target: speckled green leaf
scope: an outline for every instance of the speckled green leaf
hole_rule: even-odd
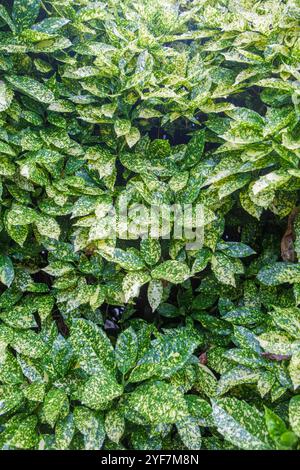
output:
[[[11,225],[9,224],[5,221],[6,228],[9,236],[17,243],[21,246],[23,246],[26,239],[28,235],[29,230],[27,225]]]
[[[114,129],[118,137],[125,135],[126,135],[130,132],[131,126],[131,124],[129,120],[123,119],[117,119],[114,124]]]
[[[140,132],[138,128],[136,127],[131,127],[129,132],[127,134],[126,132],[125,138],[127,143],[130,148],[134,146],[139,140],[141,136],[140,137]],[[116,133],[118,133],[117,130],[120,132],[120,130],[121,129],[117,128]]]
[[[296,264],[292,264],[283,262],[278,262],[268,266],[262,268],[259,272],[257,277],[260,282],[266,285],[270,286],[274,286],[278,285],[282,283],[291,283],[291,284],[295,283],[300,282],[300,266]]]
[[[211,252],[208,248],[204,247],[195,255],[195,260],[192,266],[192,271],[195,273],[203,271],[206,267],[211,258]]]
[[[45,417],[46,422],[53,428],[59,417],[64,418],[68,414],[69,406],[68,398],[64,391],[53,387],[47,394],[44,401],[43,408],[43,413]]]
[[[246,450],[267,450],[272,448],[268,437],[268,434],[263,415],[254,407],[249,405],[245,401],[241,401],[235,398],[222,398],[224,399],[213,400],[213,417],[218,430],[223,436],[227,440],[237,446],[238,448]]]
[[[105,421],[105,431],[107,435],[110,440],[116,443],[120,443],[119,442],[122,437],[124,433],[125,427],[125,421],[123,416],[118,409],[114,410],[112,409],[106,414]]]
[[[148,285],[147,294],[148,301],[152,310],[153,311],[154,311],[158,308],[162,301],[163,295],[163,286],[162,281],[156,280],[151,280]]]
[[[8,287],[12,284],[15,275],[14,270],[13,264],[11,260],[8,256],[4,255],[0,255],[0,282]]]
[[[38,215],[35,221],[36,226],[38,230],[41,235],[50,237],[51,238],[58,239],[60,235],[60,227],[59,225],[54,218],[42,215]]]
[[[141,451],[146,451],[161,450],[162,446],[162,440],[160,436],[160,435],[146,433],[148,432],[144,429],[142,428],[137,431],[134,431],[131,436],[131,444],[134,450]]]
[[[28,207],[16,204],[12,206],[12,208],[8,211],[7,216],[7,220],[9,224],[14,225],[26,225],[31,223],[35,221],[37,216],[36,217],[36,212],[32,209]]]
[[[25,76],[12,75],[8,75],[4,77],[12,87],[19,92],[29,96],[35,100],[39,102],[48,104],[54,101],[54,96],[52,92],[46,86],[39,82],[29,77]]]
[[[15,330],[13,336],[11,343],[12,347],[18,352],[23,354],[29,357],[36,358],[42,357],[47,349],[47,346],[39,334],[31,330],[22,331],[20,330]]]
[[[9,310],[0,312],[0,319],[10,326],[21,329],[25,329],[37,327],[37,324],[30,306],[17,306]]]
[[[19,384],[24,381],[24,377],[21,369],[16,358],[11,352],[6,349],[5,353],[2,352],[1,356],[0,369],[0,379],[3,384],[13,385],[14,384]]]
[[[288,407],[299,391],[300,291],[299,195],[300,187],[299,6],[296,0],[258,2],[145,0],[110,1],[6,0],[0,4],[0,197],[1,201],[0,312],[0,449],[7,449],[141,451],[196,449],[212,450],[260,449],[297,450],[300,436]],[[186,231],[179,235],[180,210],[193,212],[193,222],[181,221],[200,237],[196,245]],[[161,233],[153,231],[149,220],[159,222]],[[214,409],[221,421],[216,423],[209,400],[215,400]]]
[[[277,325],[288,333],[295,338],[300,338],[300,311],[297,307],[285,308],[274,307],[274,311],[271,313],[272,317]]]
[[[201,431],[196,419],[189,416],[180,421],[176,425],[180,438],[185,446],[190,450],[200,450],[201,448],[202,440],[201,435]]]
[[[146,238],[142,240],[141,239],[140,247],[140,251],[143,258],[147,265],[152,266],[158,263],[159,260],[161,255],[161,249],[159,240],[156,239]]]
[[[55,440],[56,448],[59,450],[64,450],[68,449],[74,435],[75,431],[75,427],[73,415],[71,413],[63,419],[59,420],[56,424],[55,431]]]
[[[17,26],[19,31],[26,28],[31,26],[34,22],[38,15],[40,8],[40,0],[14,0],[13,5],[12,17]]]
[[[289,374],[291,378],[293,384],[294,390],[298,389],[300,386],[300,351],[295,351],[292,356],[288,367]]]
[[[201,158],[204,149],[205,137],[205,132],[202,130],[193,136],[191,140],[189,142],[187,146],[184,161],[184,169],[189,168],[193,166],[197,163],[198,163]]]
[[[12,20],[7,10],[4,5],[0,5],[0,18],[8,25],[12,32],[15,32],[15,25]]]
[[[114,250],[113,257],[113,261],[115,262],[125,269],[129,271],[134,271],[143,269],[145,266],[143,261],[142,258],[135,253],[128,250],[127,251],[117,248]]]
[[[1,80],[0,83],[0,112],[2,112],[6,110],[11,104],[13,97],[13,91],[6,85],[4,81]]]
[[[191,417],[197,418],[198,424],[202,426],[211,425],[213,424],[212,419],[212,408],[210,404],[205,399],[201,398],[197,395],[193,394],[188,394],[184,397],[188,406],[188,410]]]
[[[274,330],[275,331],[269,331],[258,336],[258,340],[262,348],[267,352],[272,354],[287,355],[292,355],[293,351],[292,339],[286,334],[282,332],[278,332]]]
[[[43,402],[45,393],[45,385],[46,384],[33,382],[23,389],[24,396],[29,400],[36,402]]]
[[[224,373],[221,377],[218,383],[218,395],[222,395],[232,388],[238,385],[251,383],[255,383],[258,379],[259,375],[257,371],[241,366],[237,366]]]
[[[271,410],[266,407],[265,408],[265,420],[268,431],[270,436],[274,441],[276,444],[280,438],[283,433],[286,432],[286,427],[284,421],[276,414]]]
[[[184,171],[174,175],[169,181],[169,185],[172,191],[176,192],[180,191],[184,188],[186,187],[189,177],[189,173],[188,171]]]
[[[197,345],[197,340],[189,335],[188,331],[184,329],[179,330],[171,335],[163,335],[159,338],[151,342],[151,346],[144,356],[139,360],[136,367],[132,372],[129,379],[132,382],[137,382],[153,376],[161,378],[169,377],[184,366],[184,364],[188,361]]]
[[[234,277],[235,271],[235,267],[231,260],[227,256],[221,252],[217,252],[212,258],[211,262],[212,270],[216,277],[221,283],[234,286],[236,285],[235,276]]]
[[[182,394],[173,386],[167,383],[158,381],[151,384],[140,385],[136,390],[129,395],[126,404],[125,413],[125,417],[131,421],[135,421],[137,415],[143,419],[145,423],[154,424],[162,424],[175,423],[179,421],[187,415],[187,407]]]
[[[289,418],[291,423],[292,429],[297,436],[300,437],[300,396],[296,395],[290,400],[289,405]]]
[[[20,449],[28,450],[36,447],[38,440],[38,436],[36,427],[37,423],[37,416],[28,416],[19,423],[13,431],[11,436],[8,442],[10,446]]]
[[[1,385],[0,388],[1,403],[0,410],[0,415],[2,415],[14,409],[16,409],[22,404],[23,400],[23,396],[22,391],[18,388],[20,387],[14,387],[10,385]]]
[[[199,363],[196,369],[196,381],[194,385],[196,390],[201,393],[209,397],[213,397],[216,396],[218,383],[217,379],[213,372],[206,366]]]
[[[73,418],[74,416],[74,423],[76,427],[83,435],[87,435],[91,431],[97,426],[97,420],[93,411],[83,406],[78,406],[74,408]]]
[[[239,195],[240,201],[243,208],[246,211],[252,216],[259,220],[261,215],[264,209],[260,207],[254,203],[251,199],[247,190],[242,190]]]
[[[260,309],[251,307],[241,307],[237,309],[231,309],[221,317],[232,324],[236,325],[240,325],[245,326],[250,325],[261,322],[265,319],[265,315]]]
[[[122,284],[124,295],[125,302],[128,302],[131,298],[138,297],[140,290],[141,286],[149,281],[151,278],[148,272],[140,271],[136,271],[138,272],[129,272],[124,278]]]
[[[104,423],[103,419],[101,415],[97,415],[92,411],[82,406],[74,408],[74,422],[77,429],[83,434],[84,440],[84,450],[97,450],[101,449],[105,438],[105,432]]]
[[[190,270],[186,264],[175,260],[168,260],[159,265],[152,270],[151,274],[154,279],[162,279],[176,284],[184,281],[190,277]]]
[[[285,184],[289,181],[290,177],[286,172],[271,172],[266,175],[260,177],[255,183],[252,188],[252,191],[254,195],[255,196],[262,192],[268,191],[272,190],[277,189]]]
[[[97,372],[97,374],[90,377],[84,386],[81,399],[82,403],[91,408],[96,410],[101,409],[109,402],[123,393],[123,387],[117,382],[115,378],[111,372],[103,368],[102,371]]]
[[[91,322],[83,319],[77,319],[72,322],[70,340],[75,354],[78,360],[80,367],[90,374],[101,372],[104,366],[110,369],[114,368],[114,350],[108,338],[100,328]]]

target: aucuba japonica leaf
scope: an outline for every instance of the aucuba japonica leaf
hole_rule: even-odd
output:
[[[133,0],[81,1],[2,0],[0,7],[0,354],[0,450],[199,450],[299,450],[300,322],[300,274],[299,161],[300,157],[299,88],[299,5],[295,0],[239,1]]]

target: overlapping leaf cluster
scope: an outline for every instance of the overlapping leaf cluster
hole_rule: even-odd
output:
[[[58,0],[2,0],[0,7],[0,173],[1,177],[0,324],[0,449],[295,449],[300,447],[300,222],[298,212],[300,181],[300,87],[300,38],[299,31],[300,9],[299,0],[134,0]],[[139,222],[141,231],[152,205],[201,204],[204,209],[204,244],[201,249],[187,250],[185,239],[137,239],[138,204],[147,207]],[[130,240],[109,238],[109,210],[125,196],[129,202]]]

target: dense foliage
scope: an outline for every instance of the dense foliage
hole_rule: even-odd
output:
[[[300,218],[297,207],[300,187],[300,71],[299,0],[109,0],[102,2],[91,0],[2,0],[0,7],[0,173],[1,177],[0,314],[0,447],[4,449],[300,449]],[[133,227],[128,240],[105,238],[107,211],[125,195],[134,221],[136,205],[202,204],[204,208],[204,245],[200,250],[187,250],[185,239],[137,239]]]

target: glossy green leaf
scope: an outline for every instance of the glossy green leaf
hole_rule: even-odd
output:
[[[289,406],[289,416],[292,428],[295,433],[299,438],[300,436],[300,399],[299,395],[295,395],[290,401]]]
[[[64,418],[68,413],[69,404],[68,402],[68,398],[64,391],[56,388],[52,388],[47,394],[44,401],[43,407],[43,411],[45,418],[46,422],[53,428],[59,417]]]
[[[135,421],[135,416],[136,414],[142,418],[146,423],[153,424],[165,424],[178,422],[187,415],[187,408],[182,394],[173,386],[167,383],[158,381],[156,382],[139,386],[134,392],[129,395],[128,400],[126,404],[125,417],[131,421]]]
[[[116,345],[115,352],[117,365],[118,369],[123,373],[121,374],[126,374],[129,370],[133,368],[136,362],[138,349],[138,342],[136,334],[132,328],[128,328],[123,332],[119,335]]]
[[[11,260],[8,256],[4,255],[0,255],[0,281],[9,288],[12,283],[15,275],[14,270],[13,264]]]
[[[39,13],[40,7],[40,0],[27,0],[29,1],[21,0],[14,0],[13,5],[12,17],[15,22],[17,26],[18,30],[21,30],[31,26],[33,24]]]
[[[152,270],[151,274],[154,279],[162,279],[174,283],[179,283],[184,281],[190,277],[190,273],[189,269],[187,265],[181,262],[174,260],[170,260],[164,262],[156,267]]]
[[[54,96],[52,92],[46,86],[39,82],[29,77],[25,76],[12,75],[8,75],[4,77],[10,85],[16,90],[23,94],[29,96],[35,100],[39,102],[49,104],[54,101]]]
[[[107,435],[110,440],[118,444],[123,435],[125,428],[125,423],[124,418],[120,412],[119,410],[115,410],[111,409],[107,414],[105,418],[105,431]]]

